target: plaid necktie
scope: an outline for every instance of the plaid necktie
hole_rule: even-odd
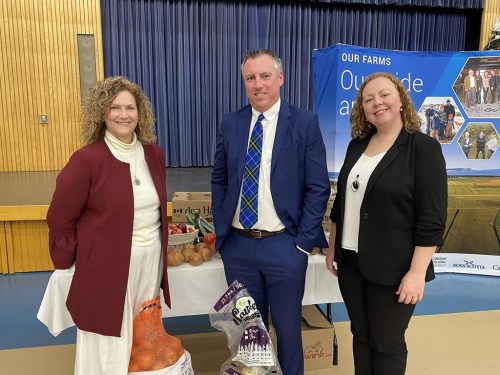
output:
[[[249,229],[258,221],[258,189],[260,169],[262,148],[263,130],[261,121],[265,118],[263,114],[260,114],[256,122],[252,131],[247,151],[244,171],[239,221],[245,229]]]

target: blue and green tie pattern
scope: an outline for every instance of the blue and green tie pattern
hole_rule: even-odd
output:
[[[242,192],[239,221],[245,229],[249,229],[258,221],[258,190],[260,170],[262,149],[263,133],[263,129],[261,121],[264,119],[264,115],[260,114],[256,122],[252,131],[247,151],[243,179]]]

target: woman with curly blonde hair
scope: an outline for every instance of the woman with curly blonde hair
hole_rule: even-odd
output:
[[[339,285],[351,322],[355,374],[400,375],[406,373],[407,349],[404,336],[416,304],[423,299],[425,282],[434,279],[432,257],[437,247],[442,245],[447,213],[447,179],[445,162],[439,142],[420,131],[421,121],[403,84],[393,75],[386,73],[374,73],[363,82],[356,97],[351,116],[351,129],[352,139],[347,148],[345,160],[338,177],[336,197],[330,215],[331,222],[329,247],[326,259],[327,269],[338,277]]]
[[[120,91],[128,91],[134,96],[137,106],[140,121],[138,123],[135,132],[139,141],[143,144],[151,144],[156,142],[156,137],[154,133],[154,127],[155,117],[152,110],[151,103],[142,90],[137,84],[133,83],[122,77],[118,76],[108,78],[89,90],[85,100],[85,107],[82,116],[82,140],[85,145],[89,144],[104,138],[106,127],[104,116],[113,100]]]
[[[422,122],[415,109],[412,101],[406,89],[400,80],[391,74],[383,72],[379,73],[375,73],[366,78],[362,83],[355,99],[355,103],[352,109],[350,118],[351,126],[351,137],[361,140],[372,134],[376,131],[375,127],[367,121],[363,108],[362,93],[364,88],[368,83],[377,78],[382,77],[386,78],[393,83],[402,101],[401,109],[401,118],[407,132],[413,132],[420,131],[420,127]]]
[[[168,228],[166,213],[166,171],[163,151],[155,142],[153,127],[155,119],[148,99],[139,86],[121,77],[110,77],[97,83],[88,94],[82,117],[82,136],[85,146],[75,152],[57,178],[56,188],[47,214],[50,254],[56,269],[70,269],[74,264],[74,274],[66,304],[77,329],[75,374],[109,375],[127,374],[132,345],[133,317],[141,311],[143,302],[156,298],[162,288],[166,303],[170,305],[166,260]]]

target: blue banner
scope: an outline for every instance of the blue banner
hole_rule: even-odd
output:
[[[375,72],[389,72],[398,77],[406,87],[422,120],[421,131],[435,138],[441,143],[447,166],[448,180],[448,218],[445,233],[445,244],[439,248],[433,259],[436,272],[474,273],[500,276],[500,177],[500,151],[496,152],[500,139],[500,51],[466,52],[402,52],[343,45],[313,51],[315,103],[327,151],[328,170],[335,189],[338,173],[343,163],[347,146],[350,140],[350,117],[353,101],[364,78]]]
[[[375,72],[388,72],[397,76],[406,87],[423,122],[421,130],[441,141],[449,176],[500,176],[500,153],[495,152],[500,142],[500,51],[464,52],[411,52],[384,50],[346,45],[338,45],[329,48],[313,51],[314,93],[315,110],[318,114],[328,154],[328,168],[331,176],[334,180],[342,165],[347,145],[351,138],[349,119],[353,101],[364,78]]]

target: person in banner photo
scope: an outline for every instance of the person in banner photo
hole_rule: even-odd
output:
[[[223,117],[218,135],[211,182],[212,188],[212,213],[217,237],[216,246],[221,255],[228,285],[237,280],[246,287],[255,301],[264,322],[268,328],[268,307],[277,336],[278,360],[285,375],[304,375],[304,365],[301,332],[301,304],[304,293],[308,256],[314,247],[327,247],[327,242],[322,226],[322,222],[330,194],[330,185],[326,162],[326,152],[316,113],[294,107],[280,99],[280,89],[284,81],[282,62],[274,52],[264,49],[247,52],[240,67],[250,105],[244,107]]]
[[[500,77],[498,77],[494,69],[489,72],[491,73],[490,77],[489,86],[490,84],[491,99],[490,104],[495,104],[498,100],[498,94],[497,89],[500,85],[500,80],[499,82]]]
[[[447,99],[446,104],[444,107],[444,111],[446,114],[447,119],[446,123],[445,132],[445,137],[448,141],[453,139],[453,130],[455,114],[455,106],[451,104],[451,103],[450,99]]]
[[[433,104],[430,104],[428,108],[426,109],[425,114],[427,122],[426,123],[426,134],[429,135],[431,134],[431,130],[433,129],[434,125],[434,120],[435,110]]]
[[[56,269],[68,269],[74,265],[75,269],[66,305],[77,328],[75,375],[112,375],[127,374],[131,353],[134,316],[140,312],[142,303],[157,297],[161,285],[167,305],[170,305],[166,260],[168,228],[166,213],[166,171],[164,154],[156,142],[153,126],[155,119],[150,102],[140,87],[122,77],[110,77],[97,83],[88,93],[82,115],[82,139],[85,146],[75,152],[57,177],[56,187],[47,215],[50,255]]]
[[[494,132],[493,131],[490,135],[490,138],[487,143],[488,155],[488,159],[490,159],[498,148],[498,141]]]
[[[461,140],[460,145],[461,143],[461,147],[464,153],[466,158],[469,159],[469,155],[472,145],[472,140],[470,137],[469,132],[465,132],[462,139]]]
[[[480,154],[481,154],[483,159],[485,159],[485,151],[486,137],[486,133],[485,135],[484,131],[480,131],[476,138],[476,154],[475,159],[478,159]]]
[[[438,114],[439,119],[438,122],[439,125],[438,130],[438,135],[437,139],[440,141],[444,140],[445,136],[445,132],[448,120],[447,114],[446,114],[444,105],[440,105],[439,107]]]
[[[408,352],[405,340],[405,333],[416,305],[424,296],[425,282],[434,279],[432,257],[437,247],[442,245],[447,215],[447,178],[445,161],[439,142],[420,131],[421,121],[405,87],[396,77],[388,73],[375,73],[366,78],[359,89],[351,113],[351,140],[347,149],[344,163],[338,176],[337,193],[330,215],[331,223],[329,245],[326,260],[327,269],[338,277],[338,281],[351,323],[355,375],[397,375],[405,373]]]
[[[482,79],[483,87],[483,92],[484,104],[491,104],[491,100],[490,81],[490,76],[488,71],[484,71]]]
[[[479,70],[477,70],[475,74],[476,76],[475,75],[477,85],[476,86],[476,103],[480,105],[482,101],[484,104],[483,91],[483,80]]]
[[[466,105],[469,108],[476,106],[476,96],[477,84],[478,86],[476,79],[474,75],[474,70],[470,69],[468,70],[468,74],[464,79],[464,89],[465,93]]]

